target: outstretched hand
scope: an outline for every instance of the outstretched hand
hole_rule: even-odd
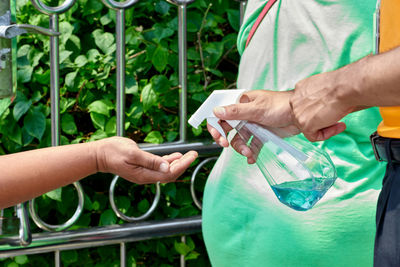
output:
[[[140,184],[145,184],[159,182],[165,183],[175,181],[190,165],[197,157],[197,152],[190,151],[183,155],[180,153],[174,153],[161,157],[141,150],[133,140],[121,137],[112,137],[96,142],[96,154],[98,171],[103,172],[107,172],[115,174],[132,182]]]

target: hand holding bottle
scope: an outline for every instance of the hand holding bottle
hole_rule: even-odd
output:
[[[233,129],[224,120],[245,120],[256,123],[262,126],[276,128],[275,133],[282,137],[282,135],[292,135],[300,133],[297,127],[293,124],[292,113],[289,101],[293,91],[280,92],[276,92],[264,90],[255,90],[244,93],[238,104],[234,104],[223,107],[218,107],[214,109],[214,114],[221,120],[220,123],[226,133]],[[231,141],[231,145],[236,151],[247,157],[250,164],[255,163],[255,157],[251,151],[237,134]],[[229,142],[215,129],[208,124],[208,130],[216,142],[223,147],[229,146]]]

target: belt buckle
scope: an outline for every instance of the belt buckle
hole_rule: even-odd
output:
[[[379,137],[380,136],[376,133],[378,132],[374,132],[370,137],[370,139],[373,150],[376,160],[380,162],[383,161],[379,154],[377,149],[376,146],[376,141]]]

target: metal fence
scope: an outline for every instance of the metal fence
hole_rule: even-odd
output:
[[[156,183],[156,192],[152,205],[146,213],[138,217],[130,217],[122,213],[118,208],[114,200],[114,190],[119,177],[115,175],[110,185],[109,198],[111,206],[116,215],[127,223],[120,225],[103,226],[71,231],[66,230],[75,223],[83,211],[84,197],[83,190],[79,182],[73,183],[78,193],[78,206],[72,217],[65,223],[58,225],[50,225],[42,220],[35,209],[34,200],[14,206],[19,220],[19,235],[10,237],[0,237],[0,257],[8,257],[20,255],[54,252],[55,258],[55,266],[61,266],[60,251],[116,244],[120,244],[120,254],[121,266],[126,266],[126,243],[130,242],[181,235],[183,243],[186,235],[201,232],[201,216],[196,216],[179,219],[168,219],[160,221],[145,221],[156,208],[160,199],[160,185]],[[0,0],[0,97],[5,97],[13,94],[16,88],[16,36],[27,32],[50,35],[50,83],[52,146],[60,146],[60,136],[59,37],[59,15],[66,12],[75,4],[75,0],[67,0],[58,7],[49,7],[40,0],[31,0],[37,10],[49,16],[49,28],[45,28],[23,24],[15,24],[15,3],[8,0]],[[160,145],[139,145],[143,150],[160,155],[168,154],[176,151],[184,153],[190,150],[198,150],[200,156],[205,158],[196,168],[192,175],[190,189],[194,203],[201,210],[201,204],[195,195],[194,182],[203,165],[216,159],[221,150],[215,143],[195,142],[188,142],[187,137],[187,40],[186,21],[187,7],[196,0],[166,0],[178,8],[179,78],[180,89],[179,98],[179,141]],[[116,59],[117,135],[123,137],[125,121],[124,117],[125,111],[125,11],[140,0],[128,0],[124,2],[117,2],[113,0],[102,0],[107,7],[114,10],[116,14]],[[29,222],[28,209],[34,223],[46,232],[32,234]],[[243,14],[247,0],[238,0],[240,4],[240,23],[242,23]],[[181,266],[185,265],[184,257],[181,257]]]

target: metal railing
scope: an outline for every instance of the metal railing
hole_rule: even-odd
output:
[[[126,266],[126,242],[130,242],[178,235],[182,235],[182,241],[185,241],[185,235],[201,232],[201,216],[197,216],[180,219],[171,219],[160,221],[142,221],[149,217],[156,208],[160,198],[160,185],[156,183],[156,192],[153,203],[146,213],[138,217],[128,217],[119,210],[114,201],[114,191],[119,177],[115,176],[110,184],[109,198],[111,206],[117,216],[128,223],[121,225],[115,225],[70,231],[65,231],[77,221],[83,210],[84,200],[84,195],[82,187],[78,181],[73,184],[78,192],[78,206],[72,217],[61,225],[49,225],[38,216],[33,199],[29,204],[29,210],[32,219],[38,227],[48,232],[32,234],[29,223],[28,212],[28,203],[19,204],[15,207],[20,221],[19,235],[5,238],[0,237],[0,257],[8,257],[20,255],[55,252],[55,266],[60,266],[60,251],[67,250],[114,244],[120,244],[121,266]],[[50,70],[51,124],[52,146],[60,146],[60,132],[59,37],[59,15],[66,12],[75,4],[75,0],[67,0],[61,5],[57,7],[49,7],[40,0],[31,0],[37,10],[49,16],[49,29],[28,25],[21,25],[15,24],[15,6],[7,0],[1,0],[0,5],[0,78],[2,82],[0,86],[0,97],[14,94],[16,89],[16,42],[14,37],[29,32],[44,34],[50,36]],[[197,166],[192,176],[190,189],[194,203],[201,210],[201,204],[195,195],[194,184],[197,175],[205,163],[216,160],[221,148],[214,143],[198,142],[187,142],[187,34],[186,27],[187,6],[196,0],[166,0],[176,6],[178,10],[179,74],[180,91],[179,96],[179,141],[158,145],[152,145],[140,144],[141,149],[155,154],[162,155],[178,152],[184,153],[190,150],[196,150],[201,157],[208,157]],[[116,12],[116,60],[117,136],[124,136],[125,115],[125,10],[140,0],[128,0],[124,2],[117,2],[113,0],[102,0],[105,5]],[[240,25],[242,22],[246,0],[238,0],[240,4]],[[181,256],[181,267],[186,264]]]

